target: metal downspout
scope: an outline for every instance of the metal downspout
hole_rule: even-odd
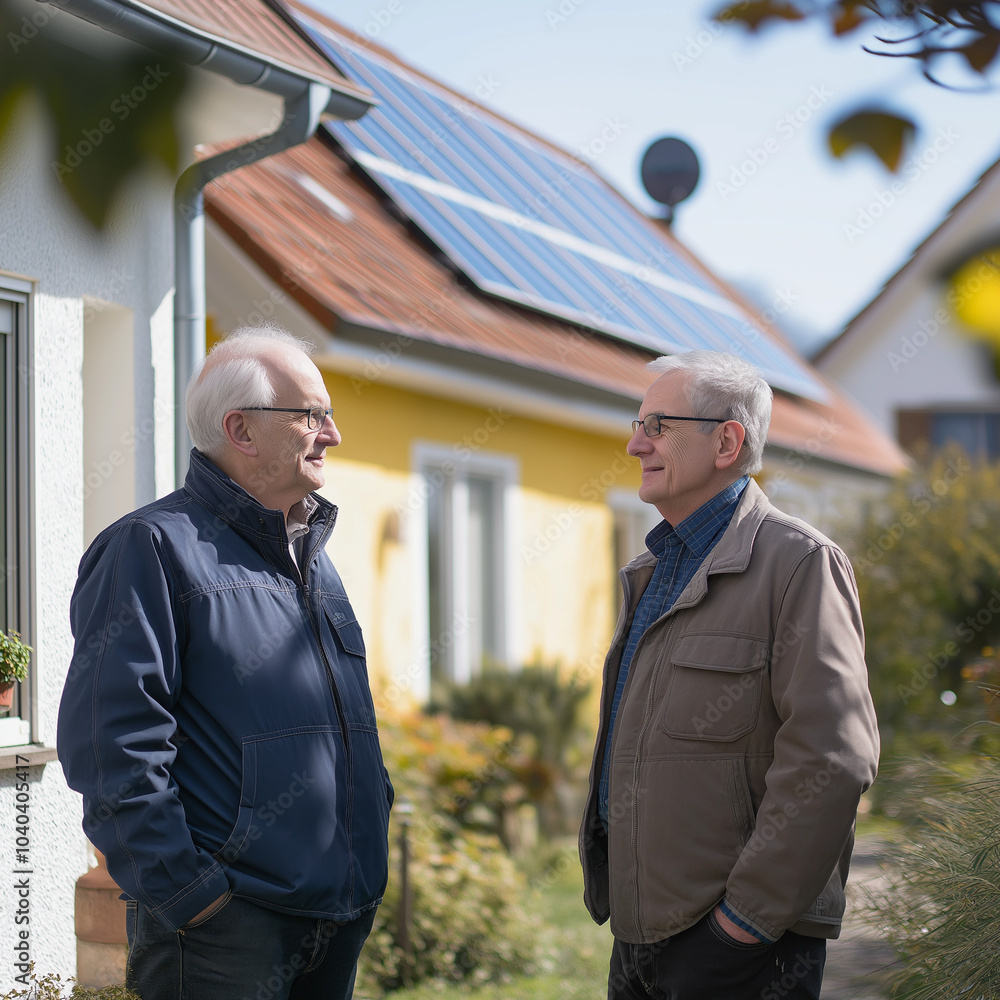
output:
[[[331,89],[313,81],[299,97],[285,98],[283,120],[276,131],[194,163],[180,176],[175,189],[174,212],[175,263],[174,337],[175,434],[175,464],[176,486],[182,485],[187,471],[191,444],[186,421],[184,401],[188,382],[205,356],[206,291],[204,225],[204,189],[210,182],[231,171],[251,164],[306,141],[314,134],[331,98]]]

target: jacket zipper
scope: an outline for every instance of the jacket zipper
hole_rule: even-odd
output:
[[[638,787],[642,744],[653,715],[654,671],[650,678],[645,715],[637,740],[636,752],[633,771],[633,783],[631,837],[632,859],[632,880],[634,887],[634,917],[636,928],[641,931],[639,880],[638,832],[638,810],[639,802]],[[666,644],[675,620],[671,617],[661,641]],[[634,663],[642,644],[641,638],[631,659]]]
[[[306,558],[304,568],[296,567],[300,581],[299,589],[310,625],[322,658],[338,719],[340,724],[345,756],[345,775],[347,782],[347,805],[345,813],[347,825],[351,875],[351,898],[353,903],[354,873],[353,847],[351,843],[351,837],[353,810],[353,765],[348,725],[346,716],[330,662],[323,644],[321,630],[311,607],[311,590],[308,583],[309,567],[316,552],[324,545],[332,530],[333,525],[328,525],[323,534]]]
[[[627,623],[631,592],[630,582],[621,570],[620,577],[623,588],[623,607],[624,611],[623,624]],[[582,851],[581,857],[585,875],[585,884],[593,885],[593,872],[590,862],[590,851]],[[607,747],[608,734],[603,724],[599,729],[597,747]],[[598,804],[596,800],[599,795],[600,772],[597,772],[598,783],[594,790],[594,809],[598,810]],[[611,648],[614,649],[615,641],[621,639],[624,635],[624,628],[621,636],[617,633],[613,636]],[[613,757],[614,736],[612,732],[612,745],[607,748],[609,755]],[[602,758],[600,767],[603,771],[604,763]],[[610,769],[609,771],[609,797],[610,795]],[[609,839],[609,855],[610,853],[610,837]]]

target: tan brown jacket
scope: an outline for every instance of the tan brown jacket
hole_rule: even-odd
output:
[[[669,612],[649,627],[636,649],[617,716],[609,775],[609,834],[597,816],[597,791],[619,662],[637,604],[652,574],[656,559],[647,551],[620,571],[625,597],[604,669],[600,724],[580,840],[586,906],[599,924],[610,918],[613,935],[628,943],[654,943],[690,927],[722,899],[751,925],[774,939],[786,930],[830,939],[839,936],[858,799],[875,778],[879,735],[867,684],[862,623],[853,571],[843,551],[815,529],[776,510],[752,480],[742,495],[730,525]]]

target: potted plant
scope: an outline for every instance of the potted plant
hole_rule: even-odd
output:
[[[0,629],[0,716],[8,715],[12,705],[14,684],[27,678],[28,670],[32,648],[23,642],[15,630],[10,629],[5,633]]]

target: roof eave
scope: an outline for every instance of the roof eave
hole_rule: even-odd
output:
[[[313,83],[329,88],[330,96],[324,114],[344,120],[356,120],[377,103],[374,97],[344,81],[313,74],[191,25],[147,6],[137,0],[37,0],[68,12],[101,28],[151,49],[171,54],[188,64],[222,75],[239,84],[255,87],[286,98],[298,96]]]

